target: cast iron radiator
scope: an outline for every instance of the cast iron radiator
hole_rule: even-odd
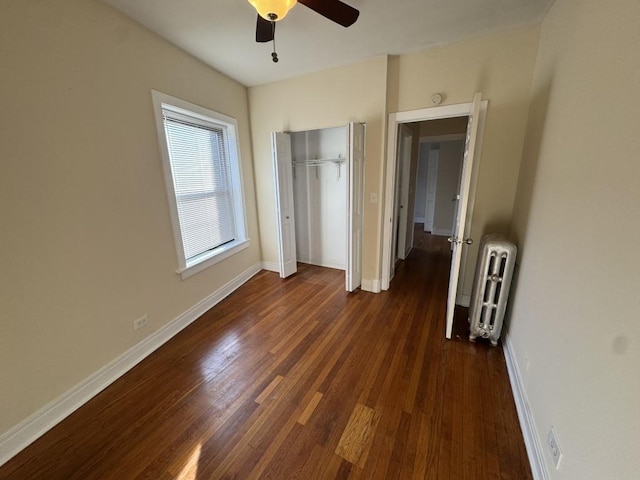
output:
[[[479,257],[476,268],[469,312],[470,333],[469,338],[472,342],[478,337],[489,339],[492,345],[496,346],[501,333],[515,262],[517,250],[515,245],[505,240],[503,236],[495,234],[489,234],[482,237],[479,248]]]

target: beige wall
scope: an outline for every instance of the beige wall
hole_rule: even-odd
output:
[[[513,206],[528,110],[532,77],[538,40],[539,26],[527,26],[417,53],[389,58],[388,108],[390,113],[430,107],[430,96],[438,91],[444,98],[442,105],[470,102],[475,92],[482,92],[482,98],[489,101],[480,161],[474,166],[478,171],[476,196],[470,234],[477,242],[469,248],[463,294],[470,294],[479,238],[487,232],[507,233]]]
[[[0,263],[0,433],[5,431],[94,372],[260,260],[246,89],[201,63],[99,2],[80,0],[33,1],[3,0],[0,4],[0,165],[0,216],[2,223]],[[177,265],[150,95],[152,88],[230,115],[238,120],[249,234],[252,242],[251,248],[184,281],[175,273]],[[132,320],[148,313],[149,325],[134,333]]]
[[[473,216],[472,233],[478,239],[486,231],[507,232],[515,193],[538,38],[538,27],[524,27],[452,45],[387,59],[382,57],[366,62],[249,89],[252,133],[263,257],[266,262],[278,262],[277,239],[275,228],[275,205],[270,140],[270,131],[300,130],[344,124],[351,120],[367,123],[367,140],[366,144],[363,278],[377,281],[381,278],[380,251],[382,233],[381,220],[384,202],[382,185],[386,162],[385,142],[387,113],[429,107],[431,94],[438,91],[444,94],[446,104],[470,102],[475,91],[483,91],[483,99],[489,99],[489,111],[485,129],[475,211]],[[468,268],[464,291],[470,293],[473,268]],[[378,204],[368,203],[372,192],[378,193]],[[476,251],[472,249],[468,264],[474,266]]]
[[[278,262],[273,169],[271,153],[270,134],[274,131],[298,131],[344,125],[351,121],[366,123],[366,151],[364,197],[364,210],[363,279],[376,279],[378,274],[380,242],[380,212],[382,168],[382,156],[384,141],[387,61],[386,57],[378,57],[370,61],[320,72],[249,89],[252,134],[256,180],[256,191],[259,199],[258,206],[263,258],[267,262]],[[379,204],[368,203],[372,192],[378,193]]]
[[[513,234],[520,247],[520,269],[508,331],[552,479],[636,479],[640,470],[640,327],[638,310],[640,302],[640,256],[636,247],[640,234],[638,218],[640,159],[640,56],[639,1],[633,0],[598,2],[583,0],[556,0],[543,23],[527,135],[513,223]],[[555,471],[547,453],[546,434],[553,424],[565,454],[559,471]]]

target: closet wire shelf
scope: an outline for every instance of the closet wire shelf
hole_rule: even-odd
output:
[[[337,157],[339,158],[317,159],[309,159],[305,160],[293,161],[292,163],[294,167],[315,167],[327,165],[334,165],[337,167],[338,173],[337,179],[339,180],[341,176],[341,165],[345,162],[345,158]],[[317,176],[317,169],[316,174]]]

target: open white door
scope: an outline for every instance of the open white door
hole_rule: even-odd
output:
[[[469,116],[460,184],[460,194],[455,219],[455,226],[453,234],[449,239],[453,246],[447,303],[446,322],[446,338],[451,338],[460,267],[462,251],[462,246],[471,243],[471,239],[464,239],[466,219],[474,154],[476,145],[481,103],[481,93],[476,93],[473,100],[472,109]]]
[[[396,262],[400,259],[405,259],[407,231],[408,187],[412,137],[413,133],[411,129],[402,123],[398,128],[397,145],[398,145],[396,163],[397,167],[395,171],[393,215],[392,238],[392,247],[389,266],[390,276],[390,280],[394,276]]]
[[[352,292],[361,285],[362,277],[362,231],[363,197],[364,144],[365,132],[365,124],[349,123],[349,139],[348,196],[348,223],[347,230],[348,234],[347,257],[346,290]]]
[[[395,179],[394,183],[395,187],[393,191],[393,209],[392,226],[391,249],[391,254],[389,258],[389,279],[391,280],[395,274],[395,266],[398,259],[398,244],[400,216],[400,194],[401,190],[399,186],[401,182],[402,160],[402,153],[403,143],[400,138],[400,126],[398,129],[397,139],[398,145],[396,162]]]
[[[280,277],[285,278],[297,272],[294,206],[292,160],[290,135],[285,133],[274,133],[272,135],[272,149],[275,173],[276,213],[278,240]]]
[[[412,222],[409,218],[410,180],[411,161],[413,138],[413,130],[408,126],[404,124],[400,128],[400,145],[401,145],[399,162],[400,170],[399,215],[397,257],[402,260],[405,260],[410,249],[411,237],[413,233]]]

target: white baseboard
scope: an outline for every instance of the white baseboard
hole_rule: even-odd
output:
[[[341,270],[346,270],[346,265],[342,262],[336,260],[328,259],[323,259],[303,257],[298,256],[297,259],[298,262],[312,265],[328,268],[331,268]]]
[[[217,290],[124,353],[66,392],[46,405],[0,436],[0,465],[2,465],[95,396],[182,330],[238,288],[261,270],[261,264],[256,264]]]
[[[522,378],[513,347],[508,335],[504,336],[503,345],[503,349],[511,385],[521,428],[523,433],[526,448],[534,480],[549,480],[550,478],[543,455],[542,446],[524,388]]]
[[[463,306],[468,308],[470,305],[471,295],[467,294],[459,294],[458,296],[457,294],[456,304],[459,305]]]
[[[361,290],[374,293],[380,293],[381,291],[381,281],[378,279],[365,279],[363,278],[361,282]]]
[[[264,261],[262,262],[261,263],[261,269],[269,271],[279,273],[280,270],[279,265],[277,262],[268,262]]]

